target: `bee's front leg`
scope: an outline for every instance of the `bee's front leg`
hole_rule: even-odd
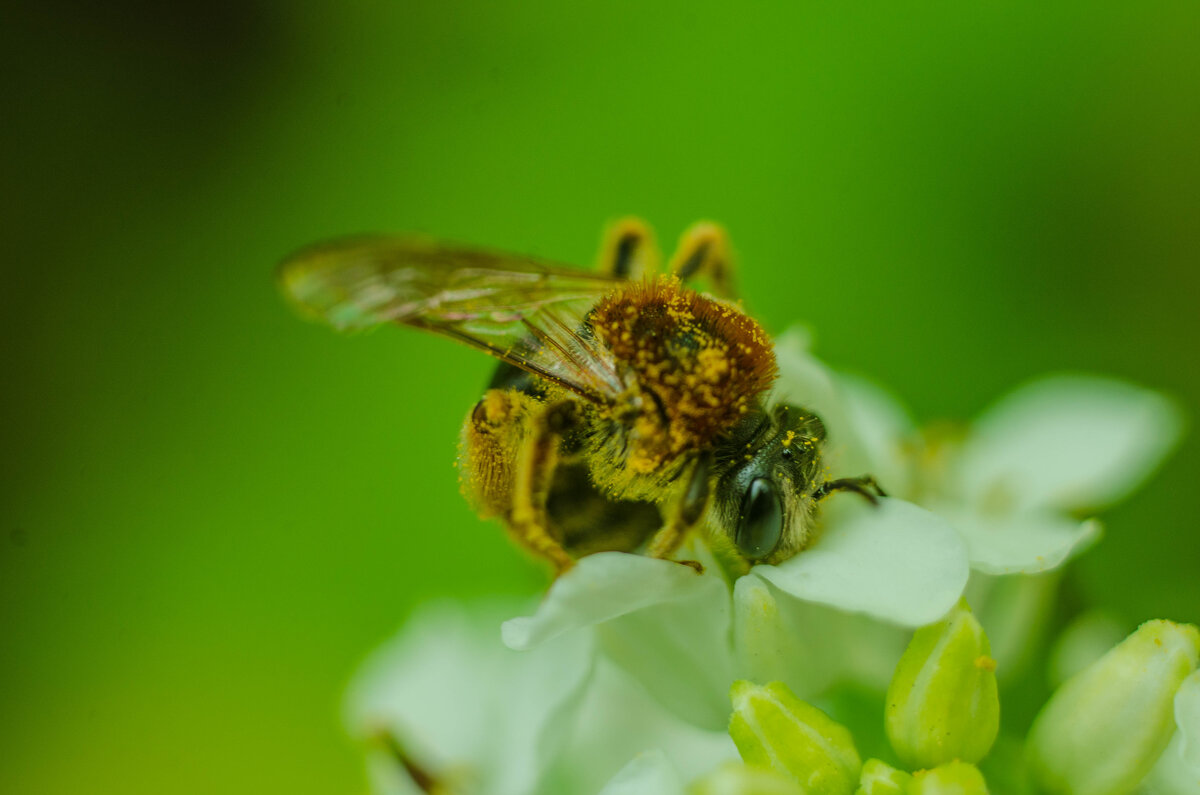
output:
[[[717,297],[730,300],[736,299],[737,293],[734,281],[734,266],[727,235],[723,227],[713,222],[702,221],[694,224],[684,233],[667,269],[682,281],[698,278],[707,278],[713,292]]]
[[[550,561],[559,576],[575,564],[562,545],[550,532],[547,511],[547,501],[554,472],[558,462],[558,448],[564,434],[574,424],[576,407],[571,401],[564,401],[550,405],[532,421],[532,431],[518,450],[511,494],[512,507],[508,515],[509,529],[517,540],[534,553]]]
[[[651,540],[646,553],[651,557],[667,558],[674,553],[686,536],[699,522],[703,516],[708,503],[711,462],[710,456],[706,454],[697,459],[688,477],[688,485],[681,499],[668,512],[666,523]],[[682,563],[702,571],[700,564],[694,561],[678,561]]]
[[[819,501],[837,491],[850,491],[858,494],[872,504],[877,504],[877,497],[884,497],[888,496],[875,480],[873,476],[865,475],[860,477],[839,479],[826,482],[816,489],[813,494],[814,500]]]

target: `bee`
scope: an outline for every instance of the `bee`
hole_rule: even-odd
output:
[[[734,550],[744,563],[776,563],[791,557],[814,542],[816,504],[835,491],[853,491],[873,502],[882,491],[870,476],[828,479],[821,457],[827,434],[820,418],[805,408],[767,400],[777,370],[773,347],[762,327],[735,303],[733,264],[726,232],[716,224],[702,221],[687,229],[663,274],[651,230],[639,219],[623,219],[606,230],[596,271],[584,272],[526,257],[408,237],[351,238],[315,245],[293,254],[277,270],[281,290],[302,313],[346,332],[392,323],[422,329],[480,350],[500,360],[485,393],[465,417],[458,451],[463,494],[482,518],[499,518],[516,541],[563,573],[581,556],[604,550],[639,551],[656,558],[671,558],[691,531],[702,530],[715,549]],[[704,279],[708,293],[686,286]]]

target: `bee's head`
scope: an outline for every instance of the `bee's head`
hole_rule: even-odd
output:
[[[821,449],[825,436],[824,424],[815,414],[796,407],[781,404],[768,411],[750,415],[735,431],[727,445],[722,445],[713,463],[716,477],[711,507],[714,527],[729,536],[743,557],[752,562],[777,562],[788,559],[811,542],[812,493],[821,483]]]

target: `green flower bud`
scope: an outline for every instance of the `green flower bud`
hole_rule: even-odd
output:
[[[1159,620],[1149,621],[1091,665],[1067,681],[1053,695],[1036,718],[1028,739],[1034,776],[1046,791],[1068,795],[1124,795],[1132,791],[1152,768],[1175,730],[1173,697],[1182,682],[1196,668],[1200,654],[1200,632],[1193,626]]]
[[[818,709],[800,700],[780,681],[762,687],[746,681],[734,682],[731,693],[734,711],[730,723],[730,735],[747,764],[771,769],[798,783],[804,795],[852,795],[859,779],[861,761],[849,731]]]
[[[912,780],[912,776],[877,759],[869,759],[863,765],[859,785],[855,795],[906,795]]]
[[[988,790],[982,773],[972,764],[959,761],[955,761],[927,770],[919,771],[913,774],[912,783],[906,795],[988,795]]]
[[[885,727],[889,740],[900,759],[912,768],[929,768],[955,760],[977,762],[986,755],[996,738],[999,726],[999,704],[994,661],[991,657],[989,641],[980,625],[964,602],[960,602],[942,621],[917,630],[898,664],[888,690],[885,711]]]
[[[728,763],[695,781],[688,787],[688,795],[804,795],[804,790],[789,778],[772,770],[739,763]]]

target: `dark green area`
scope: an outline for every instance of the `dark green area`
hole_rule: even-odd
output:
[[[90,4],[62,0],[6,13],[1,61],[4,207],[3,372],[0,481],[0,791],[16,793],[354,792],[362,788],[357,755],[339,728],[339,690],[359,659],[429,595],[534,592],[543,576],[459,499],[453,462],[457,427],[492,366],[473,352],[412,332],[344,338],[292,317],[275,294],[270,269],[291,248],[329,235],[366,230],[414,230],[588,264],[604,220],[632,211],[653,221],[669,244],[688,222],[705,216],[728,224],[741,256],[747,306],[775,332],[798,320],[813,325],[823,357],[891,385],[922,419],[970,417],[1011,385],[1048,370],[1113,373],[1176,395],[1193,418],[1200,403],[1200,147],[1200,7],[1193,2],[952,4],[435,2]],[[1108,516],[1107,540],[1075,567],[1070,593],[1130,623],[1153,616],[1200,621],[1200,445],[1192,436],[1148,487]]]

